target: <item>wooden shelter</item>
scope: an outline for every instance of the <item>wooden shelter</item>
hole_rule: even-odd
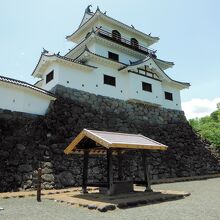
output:
[[[73,153],[80,154],[84,154],[83,175],[82,188],[84,193],[88,192],[87,191],[88,160],[90,154],[97,154],[95,155],[106,154],[107,156],[107,183],[103,183],[98,186],[105,186],[101,189],[105,191],[110,195],[118,193],[133,191],[133,181],[122,181],[122,156],[125,151],[130,150],[140,150],[142,154],[142,159],[146,189],[147,190],[151,190],[149,178],[148,164],[147,166],[146,161],[145,150],[165,150],[168,148],[167,146],[155,141],[140,134],[131,134],[111,132],[92,130],[83,129],[80,133],[70,144],[64,151],[65,154],[69,154]],[[113,175],[112,156],[113,154],[118,156],[118,173],[119,181],[113,181]]]

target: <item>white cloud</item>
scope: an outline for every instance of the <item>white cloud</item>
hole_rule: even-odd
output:
[[[217,103],[219,103],[220,102],[220,98],[216,98],[212,100],[204,99],[192,99],[191,101],[183,102],[182,104],[182,108],[185,113],[185,114],[188,120],[189,119],[194,118],[199,117],[197,118],[203,117],[208,115],[214,111],[216,110]]]

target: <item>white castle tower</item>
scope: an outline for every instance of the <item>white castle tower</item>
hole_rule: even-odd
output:
[[[37,65],[33,72],[33,76],[41,79],[35,85],[38,87],[49,91],[57,85],[60,85],[71,88],[127,101],[142,102],[170,109],[181,110],[180,90],[188,88],[191,84],[176,81],[170,78],[164,71],[175,64],[157,58],[156,51],[148,48],[160,39],[160,38],[151,36],[108,16],[97,8],[96,12],[92,12],[88,5],[78,29],[73,33],[65,38],[69,41],[76,43],[76,46],[63,56],[59,54],[52,54],[45,50],[42,54]]]

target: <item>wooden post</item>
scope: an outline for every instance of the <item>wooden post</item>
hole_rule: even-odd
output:
[[[40,202],[41,202],[41,180],[42,170],[40,167],[38,170],[38,174],[37,179],[38,177],[37,182],[37,201]]]
[[[89,152],[86,148],[84,151],[83,169],[83,173],[82,188],[82,193],[88,193],[87,188],[88,171],[88,162]]]
[[[147,163],[146,165],[146,158],[145,151],[142,151],[142,160],[143,168],[145,183],[146,188],[145,191],[152,191],[151,188],[149,177],[149,168]]]
[[[118,179],[121,181],[123,179],[122,166],[122,155],[121,150],[118,150]]]
[[[113,171],[112,156],[112,151],[111,149],[107,149],[107,176],[108,190],[108,194],[110,195],[112,194],[113,178]]]

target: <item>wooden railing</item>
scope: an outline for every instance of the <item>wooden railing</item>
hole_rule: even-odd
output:
[[[138,43],[132,42],[132,41],[125,38],[120,35],[116,34],[113,33],[100,28],[97,28],[96,32],[101,36],[123,45],[127,47],[131,48],[135,50],[146,54],[150,54],[156,57],[156,50],[154,50],[147,48],[143,46]]]

